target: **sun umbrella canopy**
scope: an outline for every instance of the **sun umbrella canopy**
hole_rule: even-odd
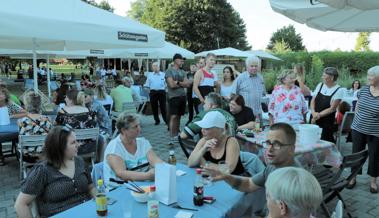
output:
[[[178,53],[182,55],[184,57],[188,59],[194,59],[195,54],[192,52],[188,50],[181,47],[175,45],[169,42],[165,42],[165,43],[164,47],[158,48],[142,48],[120,49],[116,49],[112,50],[112,52],[114,57],[123,58],[130,58],[151,59],[172,59],[174,55],[174,54]],[[119,50],[119,52],[116,51]]]
[[[374,0],[330,0],[315,0],[311,1],[307,0],[270,0],[270,3],[273,10],[284,15],[297,22],[305,24],[310,27],[324,31],[358,32],[372,32],[379,31],[379,9],[378,1]],[[320,2],[326,2],[331,5],[328,5]]]
[[[208,53],[212,53],[216,55],[217,56],[223,56],[240,57],[246,57],[254,55],[247,52],[236,49],[235,48],[227,47],[228,48],[216,49],[217,50],[204,51],[196,54],[195,56],[198,57],[203,57],[207,55]]]
[[[125,17],[122,17],[90,5],[79,0],[14,0],[3,2],[0,8],[0,48],[23,49],[33,49],[33,40],[34,38],[37,50],[72,50],[91,49],[143,47],[162,47],[164,42],[165,33]]]
[[[281,61],[283,60],[269,53],[262,50],[254,50],[250,51],[245,51],[252,54],[260,58],[261,59],[268,59]]]

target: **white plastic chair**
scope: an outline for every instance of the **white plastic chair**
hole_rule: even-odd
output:
[[[33,163],[25,162],[22,157],[26,154],[25,151],[29,149],[34,150],[38,150],[38,148],[43,148],[46,136],[47,135],[19,135],[18,150],[20,156],[19,160],[20,164],[20,180],[21,180],[26,177],[27,171],[27,167],[33,166],[35,164]]]
[[[75,129],[74,131],[76,135],[76,139],[79,140],[86,140],[91,139],[95,141],[95,150],[96,151],[85,154],[84,154],[79,155],[85,158],[91,158],[91,163],[93,168],[94,167],[97,154],[98,146],[99,132],[99,128],[97,127],[95,128],[79,129]]]
[[[96,163],[93,168],[91,173],[92,181],[93,179],[93,184],[97,184],[97,182],[99,179],[103,179],[103,183],[106,187],[106,182],[108,181],[104,181],[103,170],[103,164],[104,166],[103,162],[98,162],[100,163]]]
[[[335,210],[332,215],[331,217],[334,218],[343,218],[343,205],[341,200],[340,199],[337,203]]]

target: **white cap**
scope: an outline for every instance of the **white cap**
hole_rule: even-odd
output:
[[[199,127],[204,128],[210,128],[214,127],[221,128],[225,128],[226,120],[223,114],[217,111],[211,111],[207,113],[206,113],[202,120],[200,121],[195,122]]]

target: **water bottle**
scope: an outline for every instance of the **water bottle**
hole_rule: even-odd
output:
[[[204,191],[204,184],[202,174],[201,176],[202,172],[201,169],[196,169],[196,174],[194,186],[194,194],[193,199],[194,205],[198,206],[202,206],[203,205]]]
[[[259,115],[257,115],[255,121],[255,129],[256,131],[260,131],[260,120]]]
[[[155,194],[156,188],[155,186],[150,186],[149,198],[147,203],[148,213],[148,218],[159,218],[159,202],[156,198]]]
[[[96,203],[96,209],[97,215],[101,217],[105,217],[107,214],[107,199],[104,185],[102,179],[99,179],[97,182],[97,186]]]
[[[176,159],[174,150],[170,150],[169,153],[168,163],[172,165],[176,165]]]

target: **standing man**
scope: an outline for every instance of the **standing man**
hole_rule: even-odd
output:
[[[155,123],[155,125],[159,125],[160,123],[159,115],[158,110],[158,101],[163,121],[168,125],[167,121],[166,106],[166,95],[165,91],[166,87],[165,74],[164,72],[159,71],[159,62],[154,62],[152,65],[153,72],[148,74],[147,77],[144,87],[148,88],[149,89],[149,93],[151,105],[154,117]]]
[[[251,56],[246,59],[246,67],[247,71],[244,72],[238,76],[233,87],[232,93],[241,95],[244,99],[247,107],[253,108],[254,115],[259,118],[262,123],[262,115],[261,98],[266,94],[266,90],[264,82],[262,75],[258,73],[260,60],[257,56]]]
[[[173,58],[173,66],[167,70],[165,76],[168,87],[169,110],[170,112],[170,121],[169,125],[171,141],[170,144],[174,144],[177,140],[178,132],[179,132],[180,120],[181,116],[184,115],[186,106],[186,93],[184,88],[190,87],[191,83],[186,77],[185,72],[181,68],[184,62],[184,59],[181,54],[175,54]]]

